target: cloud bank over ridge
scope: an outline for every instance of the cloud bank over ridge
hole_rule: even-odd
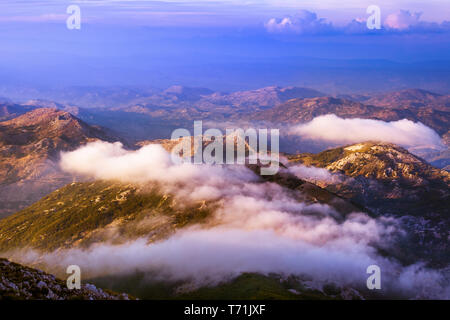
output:
[[[407,148],[414,147],[429,147],[439,149],[445,148],[439,135],[432,129],[422,124],[405,119],[389,122],[378,120],[354,118],[355,119],[344,119],[332,114],[317,117],[308,123],[296,125],[290,129],[290,134],[300,136],[307,139],[346,144],[362,142],[363,141],[378,141],[394,143]]]
[[[367,265],[376,264],[382,268],[387,291],[405,294],[409,297],[448,297],[448,287],[442,284],[443,278],[440,272],[427,269],[419,262],[406,268],[396,261],[379,255],[377,247],[389,248],[404,232],[396,219],[385,217],[372,218],[361,212],[354,212],[344,217],[328,205],[303,202],[301,194],[286,189],[274,183],[263,182],[245,166],[213,166],[186,164],[173,164],[168,153],[158,145],[148,145],[136,151],[125,150],[119,143],[95,142],[82,147],[75,151],[62,154],[61,166],[67,171],[97,179],[117,179],[125,182],[140,183],[159,183],[177,198],[185,202],[204,199],[218,201],[212,223],[181,229],[167,239],[149,244],[147,239],[142,238],[115,245],[108,243],[98,243],[86,249],[64,249],[45,254],[28,251],[19,255],[22,261],[30,263],[38,259],[54,267],[76,264],[81,267],[85,275],[91,277],[132,273],[136,271],[150,272],[163,279],[189,281],[195,286],[212,285],[229,280],[244,272],[291,274],[310,277],[312,286],[320,288],[324,283],[334,282],[342,286],[365,287]],[[298,174],[329,179],[325,172],[305,172],[303,167]]]

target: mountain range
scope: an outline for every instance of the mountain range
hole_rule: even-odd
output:
[[[29,250],[38,252],[39,259],[22,262],[55,274],[63,274],[57,267],[45,266],[44,255],[67,250],[88,250],[105,244],[117,246],[144,239],[147,245],[158,244],[183,231],[214,228],[223,223],[219,218],[226,196],[211,200],[206,196],[183,204],[176,191],[167,189],[162,182],[137,183],[105,179],[82,178],[62,171],[59,166],[61,152],[72,151],[91,142],[121,142],[126,151],[135,151],[149,144],[160,144],[167,152],[172,150],[174,142],[166,138],[172,129],[201,118],[216,123],[268,123],[286,126],[307,122],[321,115],[332,114],[349,119],[359,118],[392,121],[403,119],[421,122],[438,132],[444,143],[449,143],[449,97],[415,89],[380,94],[335,96],[331,97],[314,90],[292,87],[286,88],[274,87],[224,94],[201,88],[187,88],[176,86],[164,90],[148,89],[144,95],[129,90],[117,92],[116,105],[108,106],[107,90],[81,97],[79,102],[94,101],[103,108],[86,108],[71,100],[59,102],[35,99],[19,105],[5,99],[0,102],[0,168],[0,250],[1,254]],[[411,266],[419,261],[429,268],[446,268],[450,262],[450,248],[447,241],[450,219],[448,210],[450,175],[444,168],[448,168],[448,150],[436,152],[426,160],[397,145],[381,141],[363,141],[318,152],[283,153],[280,162],[280,171],[272,176],[259,176],[247,186],[253,191],[268,185],[289,195],[291,200],[308,208],[303,214],[318,220],[327,219],[341,225],[357,211],[373,219],[392,219],[405,230],[391,247],[374,246],[375,253],[398,262],[403,266]],[[338,287],[329,283],[317,288],[308,286],[310,279],[290,277],[280,274],[245,273],[211,287],[187,288],[188,283],[176,281],[157,281],[146,287],[132,285],[148,274],[119,275],[114,281],[108,276],[95,275],[88,279],[100,287],[132,294],[142,298],[186,298],[221,297],[297,299],[306,298],[329,299],[369,298],[377,296],[357,287]],[[0,280],[0,294],[10,298],[53,297],[70,298],[70,294],[61,288],[60,280],[2,259],[0,265],[9,278]],[[87,287],[79,295],[83,298],[116,299],[119,295]],[[32,274],[34,279],[29,286],[18,284],[17,279]],[[260,165],[247,165],[256,174]],[[332,211],[331,217],[325,216],[324,207]],[[162,171],[158,174],[163,177],[169,173]]]

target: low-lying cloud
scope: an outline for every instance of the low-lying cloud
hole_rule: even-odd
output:
[[[74,174],[96,179],[111,180],[118,180],[124,182],[143,183],[152,182],[159,183],[165,191],[176,193],[178,197],[193,200],[214,200],[224,196],[230,192],[234,192],[236,186],[243,187],[246,183],[258,180],[257,176],[252,171],[241,165],[228,165],[223,167],[210,165],[199,165],[186,162],[174,164],[170,155],[161,145],[151,144],[134,151],[124,149],[120,142],[112,143],[97,141],[82,147],[75,151],[61,154],[60,166],[64,171]]]
[[[319,168],[312,166],[299,165],[289,166],[288,171],[296,176],[301,179],[323,186],[323,185],[334,184],[342,182],[342,178],[339,174],[331,172],[323,168]]]
[[[374,249],[361,242],[353,242],[351,238],[339,237],[320,246],[300,239],[296,239],[270,230],[245,230],[245,228],[222,227],[207,229],[194,229],[183,230],[166,240],[149,245],[144,238],[121,245],[98,244],[86,250],[70,249],[43,255],[31,251],[21,257],[32,261],[37,257],[50,266],[58,266],[79,265],[85,277],[119,276],[140,272],[153,274],[152,279],[143,281],[187,281],[192,289],[202,286],[216,285],[247,272],[265,274],[276,273],[283,276],[294,275],[309,279],[306,284],[313,288],[321,289],[326,283],[335,283],[339,286],[347,286],[364,290],[367,277],[366,270],[367,266],[375,264],[382,269],[383,294],[402,295],[409,298],[449,298],[449,291],[445,284],[445,279],[439,271],[425,268],[419,263],[404,267],[392,260],[378,255]]]
[[[291,128],[290,134],[297,135],[307,139],[338,143],[356,143],[366,141],[378,141],[394,143],[404,147],[429,147],[439,149],[445,148],[438,134],[432,129],[420,123],[416,123],[406,119],[396,121],[388,122],[377,120],[355,118],[353,119],[344,119],[332,114],[317,117],[307,123],[298,125]]]
[[[364,289],[367,277],[366,268],[373,263],[382,267],[385,292],[405,293],[409,297],[445,297],[448,293],[446,287],[441,285],[442,277],[439,272],[423,268],[419,263],[406,268],[393,259],[378,254],[378,248],[389,248],[404,232],[396,219],[387,217],[371,218],[366,213],[356,212],[344,215],[326,204],[304,202],[300,192],[287,189],[275,183],[265,182],[244,166],[214,166],[172,163],[169,155],[160,145],[148,145],[136,151],[125,150],[120,143],[94,142],[74,151],[62,154],[60,167],[69,172],[97,179],[117,179],[125,182],[148,183],[159,183],[176,197],[185,202],[207,199],[216,202],[217,206],[213,214],[212,223],[195,225],[179,230],[167,239],[150,244],[146,237],[116,245],[107,242],[97,243],[86,249],[63,249],[44,254],[31,251],[19,251],[14,255],[15,259],[26,263],[43,262],[52,270],[75,264],[80,266],[84,275],[91,278],[109,275],[126,275],[137,271],[146,272],[161,280],[186,281],[194,286],[213,285],[233,278],[244,272],[273,273],[304,276],[311,280],[311,285],[320,288],[324,283],[333,282],[339,285]],[[327,179],[333,178],[321,170],[298,168],[297,173]]]

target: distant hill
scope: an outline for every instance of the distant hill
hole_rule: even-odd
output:
[[[253,113],[250,115],[236,116],[235,119],[245,119],[249,121],[265,121],[277,124],[283,128],[284,125],[290,125],[308,122],[319,116],[329,114],[334,114],[342,118],[355,118],[370,119],[386,121],[395,121],[403,119],[407,119],[416,122],[420,122],[433,129],[440,135],[444,144],[450,147],[450,109],[446,106],[442,104],[435,105],[431,104],[415,104],[409,100],[404,99],[400,101],[394,102],[384,96],[383,100],[378,101],[381,106],[368,105],[369,99],[363,103],[356,101],[342,98],[324,97],[304,99],[293,99],[270,109]],[[440,151],[432,150],[417,150],[421,156],[434,165],[448,169],[450,165],[449,149]],[[417,90],[406,90],[399,93],[391,93],[386,96],[403,97],[410,97],[413,93],[417,93]],[[436,97],[437,101],[446,101],[445,96],[419,91],[419,97]],[[386,101],[391,101],[391,104],[386,104]],[[444,100],[439,100],[441,96]]]
[[[34,106],[27,106],[5,102],[0,102],[0,121],[5,121],[19,116],[25,113],[34,109]]]
[[[315,90],[306,88],[290,87],[283,88],[279,87],[268,87],[255,90],[227,93],[213,92],[206,89],[198,88],[189,88],[176,86],[168,89],[160,93],[145,97],[134,99],[128,106],[112,109],[117,110],[146,114],[154,118],[160,118],[166,120],[177,120],[212,119],[216,120],[223,119],[233,115],[258,111],[268,109],[294,98],[300,98],[319,97],[325,95]]]
[[[295,87],[284,87],[272,86],[255,90],[234,92],[229,94],[215,94],[204,98],[204,100],[217,105],[228,105],[233,106],[235,110],[239,110],[241,112],[248,112],[254,110],[268,109],[274,107],[291,99],[300,98],[311,98],[324,96],[324,94],[316,90],[307,88]]]
[[[428,126],[434,129],[441,135],[447,133],[450,127],[450,111],[443,111],[430,108],[399,109],[375,106],[340,98],[324,97],[319,98],[301,99],[293,99],[283,104],[277,106],[271,109],[255,113],[249,116],[249,120],[267,121],[278,123],[294,124],[311,121],[315,117],[328,114],[334,114],[343,118],[355,118],[374,119],[386,121],[394,121],[402,119],[408,119],[414,121],[419,121]]]
[[[377,106],[401,109],[412,109],[426,107],[444,111],[450,111],[450,96],[437,94],[432,92],[420,89],[408,89],[397,91],[377,94],[365,101],[365,103]]]

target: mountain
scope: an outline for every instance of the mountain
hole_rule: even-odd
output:
[[[450,201],[450,175],[447,171],[434,168],[421,159],[411,154],[406,150],[393,144],[374,142],[366,142],[343,147],[327,150],[317,154],[301,154],[289,156],[290,165],[301,163],[302,165],[324,168],[335,174],[335,178],[321,181],[315,181],[327,190],[368,209],[375,214],[391,215],[402,219],[410,232],[409,241],[405,244],[409,249],[413,248],[417,256],[427,257],[433,265],[444,266],[450,262],[450,247],[447,241],[448,231],[450,227],[450,217],[447,205]],[[409,263],[418,257],[404,256],[405,262]],[[404,248],[398,252],[407,252]]]
[[[46,273],[40,270],[31,268],[0,258],[0,300],[30,300],[28,299],[39,300],[129,300],[131,297],[127,294],[120,294],[109,291],[105,291],[91,284],[82,284],[80,289],[69,290],[65,281],[58,279],[54,276]]]
[[[215,92],[202,88],[194,88],[175,86],[167,89],[160,93],[147,97],[137,98],[130,102],[130,105],[124,108],[115,108],[130,112],[134,112],[146,114],[168,120],[180,119],[184,120],[203,119],[222,119],[237,113],[246,113],[268,109],[294,98],[300,98],[319,97],[325,95],[315,90],[306,88],[290,87],[285,88],[273,86],[255,90],[226,93]],[[174,108],[177,112],[173,112]]]
[[[447,133],[450,127],[450,111],[442,111],[427,107],[412,109],[398,109],[374,106],[340,98],[324,97],[319,98],[301,99],[293,99],[283,104],[277,106],[271,109],[255,113],[250,116],[250,120],[267,121],[278,123],[294,124],[311,121],[315,117],[328,114],[334,114],[343,118],[355,118],[374,119],[386,121],[394,121],[406,118],[413,121],[419,121],[434,129],[441,135]]]
[[[146,97],[159,92],[160,90],[150,87],[134,87],[112,86],[70,86],[72,87],[60,88],[53,90],[41,91],[30,94],[22,94],[20,97],[26,96],[35,99],[52,100],[57,101],[62,104],[73,104],[85,108],[106,108],[119,107],[129,105],[132,100],[142,97]]]
[[[58,248],[79,247],[87,247],[92,244],[111,241],[109,231],[117,231],[118,235],[113,242],[118,243],[147,235],[149,241],[155,241],[168,236],[175,230],[190,224],[201,222],[207,218],[211,211],[209,203],[201,201],[185,208],[177,208],[172,195],[163,193],[157,185],[143,186],[107,181],[94,181],[96,182],[71,183],[51,193],[25,209],[10,216],[0,220],[0,251],[6,251],[10,249],[27,247],[44,250],[53,250]]]
[[[355,118],[372,119],[386,121],[395,121],[403,119],[407,119],[416,122],[420,122],[433,129],[440,135],[444,144],[450,147],[450,108],[441,106],[437,107],[432,105],[400,108],[395,108],[391,105],[377,106],[341,98],[325,97],[320,98],[302,99],[292,99],[285,103],[268,110],[257,112],[250,115],[238,116],[234,117],[235,120],[242,119],[252,121],[265,121],[281,125],[302,123],[310,121],[318,116],[329,114],[334,114],[342,118]],[[434,165],[443,168],[448,169],[450,165],[450,160],[449,149],[441,150],[433,150],[422,148],[413,151]],[[282,145],[285,151],[293,153],[299,150],[292,149],[296,144],[289,140]],[[425,95],[429,94],[438,98],[442,96],[429,93],[423,93]],[[314,142],[312,142],[313,147],[311,151],[315,151]],[[406,95],[411,93],[411,89],[404,94]]]
[[[418,89],[408,89],[404,90],[378,94],[374,95],[365,101],[366,104],[397,109],[412,109],[426,107],[430,107],[437,110],[446,111],[450,111],[450,96],[437,94],[429,91]]]
[[[181,202],[171,194],[162,192],[162,188],[155,184],[138,185],[107,181],[93,181],[95,182],[72,183],[57,190],[25,209],[0,220],[0,251],[4,254],[22,249],[34,249],[39,255],[68,248],[87,249],[100,244],[119,245],[135,239],[146,239],[146,243],[155,243],[168,238],[180,229],[189,227],[204,228],[212,227],[220,223],[211,216],[223,203],[223,198],[216,201],[198,201],[190,204]],[[128,292],[140,298],[159,299],[216,299],[228,297],[251,299],[276,298],[281,299],[345,299],[362,297],[356,290],[349,288],[336,288],[331,285],[318,288],[309,284],[309,279],[290,277],[274,274],[243,274],[218,285],[191,289],[190,283],[157,277],[137,272],[92,277],[85,273],[86,279],[98,286],[121,292]],[[292,190],[301,202],[319,205],[313,206],[307,213],[311,215],[321,215],[321,204],[327,203],[344,215],[361,209],[349,202],[327,191],[287,173],[268,177],[259,183],[273,182]],[[46,270],[56,274],[61,271],[60,266],[46,265],[39,259],[27,263],[40,266]]]
[[[186,87],[177,85],[169,87],[162,92],[163,95],[172,96],[178,100],[184,101],[191,102],[199,100],[203,97],[214,93],[215,92],[211,90],[206,88],[198,88]]]
[[[155,183],[135,184],[112,181],[72,182],[51,193],[32,205],[10,216],[0,220],[0,252],[17,252],[16,249],[34,249],[38,257],[65,249],[91,249],[100,244],[117,245],[128,243],[132,240],[143,239],[147,243],[157,243],[168,238],[181,229],[191,227],[189,230],[207,229],[221,223],[213,213],[220,212],[224,199],[185,202]],[[336,165],[329,170],[355,181],[359,176],[382,183],[384,179],[393,184],[396,180],[378,172],[378,168],[392,157],[398,165],[392,171],[392,176],[400,176],[405,179],[413,177],[412,185],[419,183],[424,176],[429,180],[423,183],[436,185],[443,173],[423,163],[420,159],[393,145],[369,143],[349,146],[337,151],[329,152],[319,156],[308,154],[289,157],[290,164],[275,175],[261,177],[254,184],[264,184],[268,182],[284,187],[298,202],[312,205],[305,214],[318,219],[323,216],[322,205],[327,204],[334,208],[337,214],[326,218],[345,221],[345,217],[351,213],[365,211],[372,217],[384,212],[365,210],[357,197],[353,197],[330,184],[323,188],[297,177],[289,170],[292,165],[300,162],[325,167],[327,163]],[[128,292],[141,298],[189,298],[194,299],[227,297],[296,299],[307,298],[329,299],[368,298],[367,291],[361,295],[359,288],[327,286],[319,287],[310,286],[309,278],[292,278],[276,274],[244,274],[217,285],[190,289],[189,283],[169,279],[151,278],[151,274],[136,273],[86,277],[98,286],[121,292]],[[448,230],[448,225],[443,224],[440,230],[427,224],[416,226],[423,220],[412,220],[411,232],[417,232],[417,238],[400,244],[386,252],[379,248],[383,255],[396,257],[407,265],[421,258],[429,258],[437,265],[447,258],[441,256],[449,250],[443,238],[430,250],[430,241],[436,241],[436,235],[443,236]],[[345,167],[357,164],[361,169],[351,167],[345,173]],[[441,211],[434,221],[443,221]],[[421,215],[419,219],[431,219],[431,215]],[[377,190],[368,188],[367,197]],[[343,169],[338,165],[342,159],[346,164]],[[399,188],[409,188],[409,185],[399,184]],[[44,270],[50,271],[53,266],[46,265]],[[258,172],[258,166],[249,166],[254,171]],[[165,144],[166,149],[170,150],[170,144]],[[432,240],[428,240],[430,232],[433,236]],[[396,214],[407,216],[403,211]],[[441,198],[441,202],[445,204],[446,198]],[[388,168],[385,164],[385,171],[390,172]],[[418,170],[424,171],[419,176]],[[408,189],[400,190],[406,193]]]
[[[39,108],[7,121],[0,122],[0,216],[4,216],[27,206],[58,187],[68,183],[72,179],[59,171],[57,163],[60,152],[72,150],[83,144],[96,140],[115,141],[120,140],[103,129],[89,125],[67,112],[49,108]]]
[[[204,100],[217,105],[229,105],[242,112],[248,112],[254,110],[268,109],[295,98],[308,98],[325,96],[324,94],[318,91],[309,88],[291,87],[284,87],[272,86],[255,90],[234,92],[229,94],[221,94],[217,93],[213,95],[207,96]]]
[[[433,167],[420,158],[410,153],[406,150],[393,144],[374,142],[365,142],[344,147],[336,148],[324,151],[317,154],[301,154],[289,156],[290,163],[301,163],[308,166],[325,168],[331,172],[340,174],[347,178],[342,182],[328,184],[325,188],[376,212],[435,217],[448,217],[448,208],[447,204],[450,200],[450,172]]]
[[[338,116],[346,118],[368,118],[384,120],[396,120],[400,117],[398,111],[367,105],[357,102],[340,98],[326,97],[318,97],[320,98],[297,99],[292,99],[285,103],[268,110],[253,114],[250,120],[269,121],[275,123],[286,123],[291,124],[311,121],[314,117],[327,114],[335,114]]]
[[[34,109],[34,107],[32,106],[27,106],[16,104],[15,104],[8,102],[0,102],[0,121],[5,121],[19,116],[25,113]]]
[[[450,218],[448,206],[450,202],[450,172],[432,167],[421,159],[411,154],[405,149],[389,143],[365,142],[344,147],[336,148],[324,151],[317,154],[301,154],[289,156],[290,165],[301,164],[326,169],[335,175],[333,179],[324,179],[316,178],[314,182],[319,184],[327,190],[368,209],[375,214],[390,215],[401,219],[410,233],[408,242],[398,249],[398,253],[401,257],[406,251],[405,247],[414,251],[413,257],[405,254],[405,263],[410,263],[419,257],[429,260],[432,265],[444,267],[450,263],[450,246],[447,240],[450,223]]]
[[[95,181],[93,182],[74,182],[54,191],[25,209],[0,220],[0,252],[26,247],[44,250],[53,250],[58,248],[87,247],[96,243],[110,240],[108,230],[118,230],[118,235],[114,241],[118,243],[128,240],[146,236],[150,242],[167,237],[178,229],[194,223],[206,223],[210,215],[217,206],[217,202],[199,201],[191,205],[177,206],[173,194],[164,193],[161,187],[156,184],[139,185],[135,184],[127,184],[111,181]],[[297,178],[291,174],[283,172],[272,176],[265,176],[259,183],[273,182],[302,194],[299,202],[328,204],[344,215],[356,211],[364,210],[326,190]],[[254,166],[252,170],[259,171]]]
[[[54,100],[64,104],[75,104],[84,108],[94,108],[123,109],[135,105],[139,105],[151,110],[158,108],[179,108],[195,106],[205,110],[209,108],[219,108],[223,106],[230,106],[241,110],[244,108],[266,108],[274,106],[293,98],[307,98],[323,96],[324,94],[313,89],[296,87],[280,87],[274,86],[253,90],[239,91],[228,93],[217,92],[207,88],[191,87],[175,85],[163,90],[147,87],[143,88],[135,87],[71,87],[46,95],[35,93],[36,98],[43,100]]]

